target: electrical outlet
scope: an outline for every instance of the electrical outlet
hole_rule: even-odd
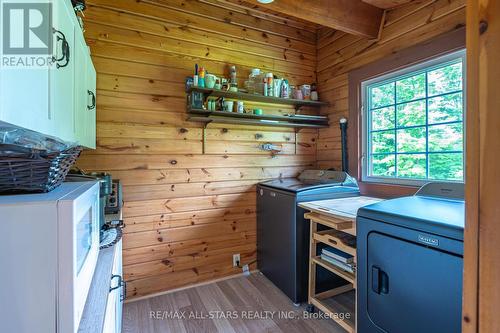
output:
[[[233,267],[238,267],[240,264],[240,254],[233,254]]]

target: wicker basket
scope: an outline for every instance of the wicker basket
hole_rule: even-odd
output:
[[[32,149],[16,145],[8,144],[0,144],[0,193],[4,194],[9,193],[37,193],[50,192],[62,183],[71,167],[75,162],[81,152],[81,147],[74,147],[58,152],[47,152],[43,150]]]

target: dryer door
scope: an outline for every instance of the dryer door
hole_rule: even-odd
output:
[[[368,315],[374,324],[384,331],[389,332],[422,333],[461,332],[462,271],[463,261],[462,257],[422,245],[386,235],[376,232],[371,232],[368,236],[366,278],[367,306]]]

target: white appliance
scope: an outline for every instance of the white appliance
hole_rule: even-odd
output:
[[[99,183],[92,182],[65,183],[50,193],[0,196],[0,296],[0,322],[2,332],[30,333],[35,332],[51,333],[56,332],[64,333],[77,332],[98,258],[99,244]]]

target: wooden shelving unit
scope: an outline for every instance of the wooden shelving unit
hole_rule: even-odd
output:
[[[311,236],[310,249],[309,290],[309,303],[330,316],[334,320],[348,332],[355,333],[355,292],[356,278],[355,274],[344,270],[322,259],[317,254],[317,249],[319,242],[351,254],[356,252],[355,246],[350,246],[342,242],[340,233],[347,231],[351,231],[350,235],[355,234],[353,226],[353,220],[349,222],[343,219],[325,217],[324,215],[316,215],[313,213],[309,213],[304,216],[310,219]],[[324,292],[320,293],[316,293],[316,283],[315,278],[318,265],[349,282],[347,285]],[[334,234],[331,230],[323,231],[318,231],[318,225],[333,227]],[[352,307],[347,305],[352,303]]]
[[[219,111],[208,111],[204,109],[196,108],[191,108],[188,101],[187,111],[188,115],[188,120],[205,123],[218,123],[283,127],[291,127],[299,130],[302,128],[325,128],[329,127],[328,117],[322,116],[296,115],[258,115],[247,113],[242,113]],[[275,105],[294,105],[296,112],[302,107],[316,107],[327,106],[328,103],[316,101],[289,99],[237,92],[233,92],[195,87],[192,87],[187,91],[188,95],[194,92],[202,93],[204,102],[209,96],[222,97],[237,100],[258,102]]]
[[[356,274],[344,270],[322,259],[318,254],[318,244],[324,244],[342,251],[354,256],[354,262],[356,262],[356,245],[352,236],[356,236],[355,221],[358,208],[368,204],[380,201],[380,199],[365,197],[348,198],[300,203],[299,206],[310,211],[303,216],[310,221],[310,228],[311,238],[310,242],[309,281],[308,300],[310,304],[327,314],[348,332],[352,333],[356,332],[356,312],[355,308],[356,292]],[[316,270],[318,265],[347,281],[347,285],[318,293],[316,291]],[[326,226],[328,230],[319,230],[318,225]]]

